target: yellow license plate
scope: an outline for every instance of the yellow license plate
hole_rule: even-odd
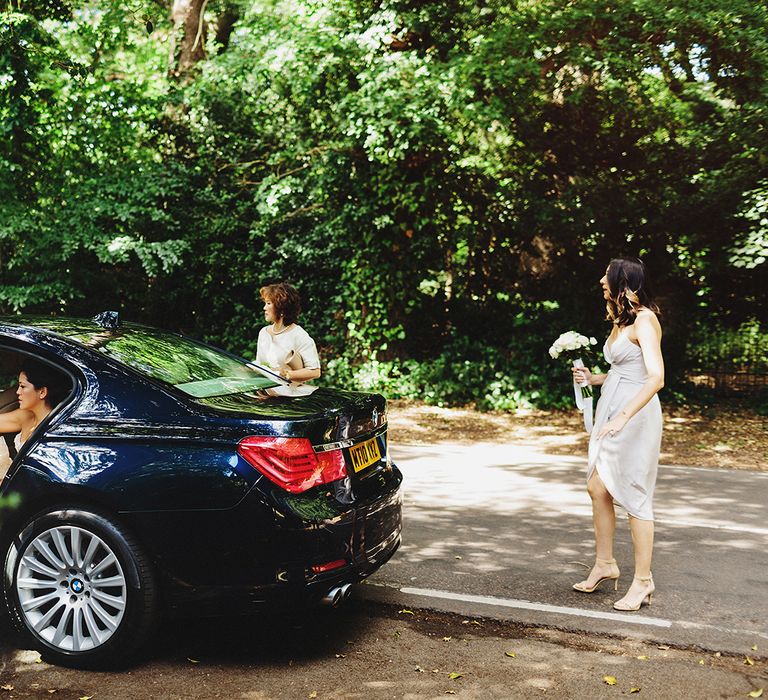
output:
[[[358,472],[378,462],[381,458],[380,452],[377,439],[373,438],[361,444],[350,447],[350,455],[354,471]]]

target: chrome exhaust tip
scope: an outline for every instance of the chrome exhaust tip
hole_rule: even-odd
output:
[[[342,600],[346,600],[350,597],[352,590],[352,583],[347,583],[341,586],[341,592]]]
[[[321,600],[321,604],[328,606],[335,607],[339,604],[343,598],[342,591],[342,587],[333,587]]]

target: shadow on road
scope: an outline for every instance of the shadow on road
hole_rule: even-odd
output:
[[[204,662],[208,664],[235,665],[239,664],[280,665],[302,662],[349,653],[366,635],[367,622],[370,618],[361,607],[352,602],[336,609],[320,608],[280,615],[275,614],[198,618],[164,619],[142,659],[136,661],[135,666],[150,663],[168,664]],[[14,631],[6,612],[0,613],[0,659],[10,660],[26,647],[24,638]]]
[[[366,631],[366,618],[360,615],[360,609],[350,604],[335,609],[319,608],[280,615],[275,614],[196,619],[188,618],[165,622],[157,635],[153,656],[157,659],[191,658],[198,661],[204,659],[209,663],[251,663],[257,660],[266,664],[276,663],[281,665],[295,661],[304,661],[348,652]]]

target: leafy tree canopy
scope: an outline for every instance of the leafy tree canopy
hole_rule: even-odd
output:
[[[662,298],[670,369],[679,375],[689,332],[715,314],[735,327],[751,318],[766,322],[766,75],[768,71],[768,8],[748,0],[520,0],[516,2],[299,0],[176,2],[170,11],[164,3],[42,2],[8,4],[0,20],[0,305],[7,311],[83,314],[119,307],[131,318],[178,328],[251,355],[262,319],[257,290],[264,283],[286,278],[301,287],[306,309],[302,319],[343,375],[372,358],[399,373],[406,358],[418,363],[445,360],[412,394],[442,378],[537,400],[563,373],[548,365],[545,348],[566,327],[601,335],[602,302],[595,285],[610,257],[629,253],[646,258]],[[460,379],[457,363],[490,364],[486,373]]]

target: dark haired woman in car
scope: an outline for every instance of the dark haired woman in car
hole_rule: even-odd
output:
[[[16,392],[20,408],[0,415],[0,433],[16,433],[14,444],[17,451],[63,397],[61,379],[56,371],[41,363],[35,362],[28,362],[23,365],[19,375],[19,384]],[[4,477],[9,464],[0,465],[0,479]]]
[[[301,307],[299,294],[294,287],[286,283],[277,283],[260,288],[260,295],[264,303],[264,318],[270,325],[262,328],[258,336],[257,355],[257,363],[271,368],[285,378],[293,382],[299,383],[318,378],[321,374],[319,358],[314,340],[297,322]]]
[[[602,388],[590,441],[587,479],[588,491],[592,501],[596,548],[596,561],[587,579],[572,586],[579,591],[591,594],[604,580],[614,581],[617,589],[620,571],[613,554],[615,519],[614,502],[627,510],[634,551],[634,578],[625,596],[614,604],[615,610],[638,610],[644,602],[650,604],[655,588],[651,572],[651,564],[654,534],[653,499],[661,443],[662,417],[658,394],[664,383],[664,364],[661,349],[661,329],[657,316],[659,312],[649,288],[644,264],[639,259],[613,259],[600,281],[607,310],[607,318],[614,325],[602,351],[610,367],[607,374],[591,374],[588,369],[573,369],[574,379]]]

